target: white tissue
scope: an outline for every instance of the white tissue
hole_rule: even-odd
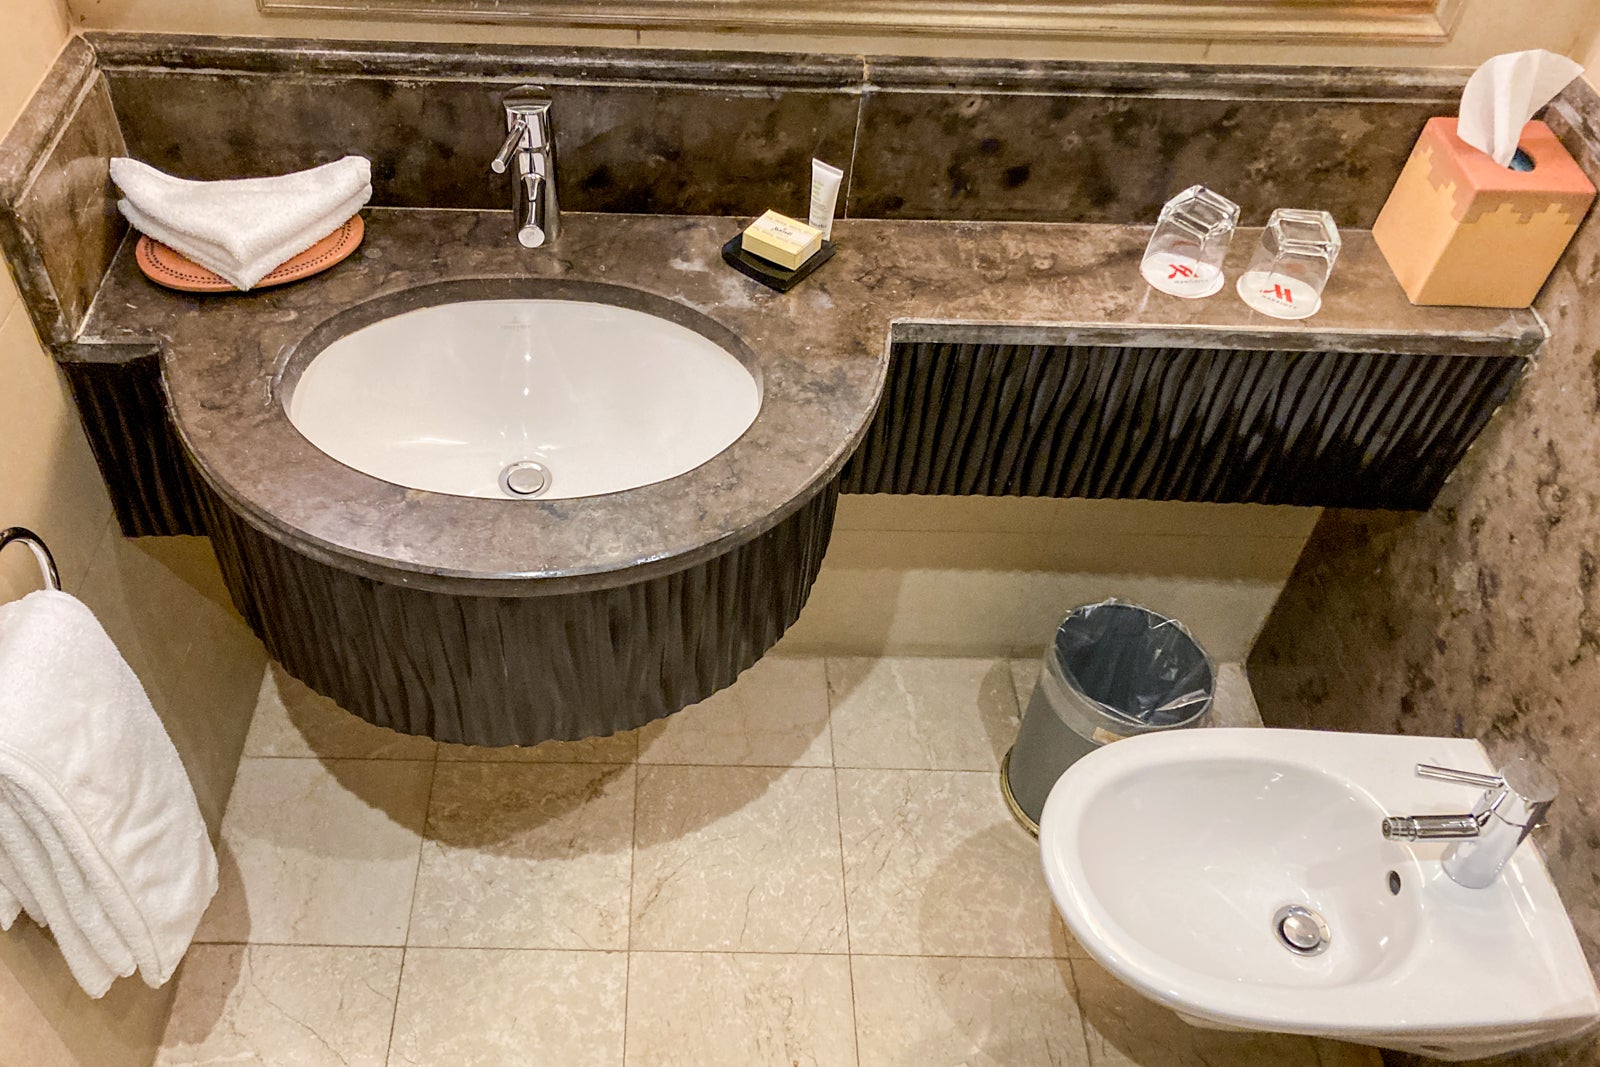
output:
[[[1471,75],[1462,95],[1457,131],[1462,140],[1488,154],[1502,167],[1510,167],[1523,128],[1532,116],[1583,71],[1583,67],[1569,58],[1541,49],[1498,55],[1486,61]]]

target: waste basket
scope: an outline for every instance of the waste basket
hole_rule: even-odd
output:
[[[1035,835],[1047,795],[1066,768],[1099,746],[1138,734],[1203,725],[1215,691],[1215,672],[1210,658],[1180,622],[1137,605],[1113,599],[1075,609],[1063,619],[1045,653],[1040,676],[1024,714],[1016,741],[1005,757],[1001,771],[1003,791],[1015,817]]]

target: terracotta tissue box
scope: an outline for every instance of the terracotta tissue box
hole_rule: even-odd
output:
[[[1596,188],[1543,122],[1533,120],[1525,126],[1518,145],[1535,164],[1531,172],[1502,168],[1487,154],[1459,139],[1453,116],[1430,119],[1372,229],[1373,237],[1413,304],[1522,308],[1530,305],[1595,198]]]

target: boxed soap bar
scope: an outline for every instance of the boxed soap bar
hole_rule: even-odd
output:
[[[1373,237],[1413,304],[1522,308],[1530,305],[1594,200],[1597,189],[1543,122],[1531,120],[1524,129],[1518,146],[1534,163],[1530,171],[1501,168],[1489,155],[1459,139],[1453,116],[1429,120],[1373,228]]]
[[[797,269],[821,247],[822,235],[819,229],[769,209],[744,230],[741,241],[744,251],[790,270]]]

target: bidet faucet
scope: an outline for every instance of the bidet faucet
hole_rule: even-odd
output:
[[[1384,837],[1407,841],[1449,839],[1455,841],[1442,856],[1442,868],[1451,879],[1468,888],[1483,888],[1493,883],[1520,844],[1540,822],[1558,793],[1555,778],[1539,764],[1521,757],[1502,767],[1497,776],[1421,764],[1416,767],[1418,777],[1482,787],[1484,791],[1469,814],[1390,817],[1381,822]]]
[[[524,85],[511,90],[503,100],[507,132],[506,139],[490,164],[492,172],[512,174],[513,218],[518,241],[525,247],[536,248],[556,238],[559,226],[559,210],[556,191],[555,154],[550,115],[552,101],[541,87]]]

